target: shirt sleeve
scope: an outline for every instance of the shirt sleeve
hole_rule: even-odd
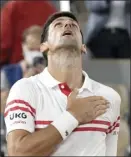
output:
[[[120,109],[121,99],[119,95],[118,94],[114,94],[116,95],[112,98],[112,106],[113,116],[113,120],[107,131],[106,144],[106,155],[104,156],[117,156],[117,148],[118,136],[119,132],[120,120]]]
[[[36,112],[35,101],[35,91],[33,87],[32,82],[31,82],[26,78],[21,80],[20,80],[13,85],[11,89],[8,97],[6,106],[4,115],[5,119],[5,122],[7,130],[7,134],[12,131],[18,129],[23,129],[30,132],[34,132],[35,126],[34,121]]]

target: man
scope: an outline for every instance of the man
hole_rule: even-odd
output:
[[[50,15],[56,12],[56,9],[52,2],[48,1],[43,1],[39,0],[35,1],[30,0],[26,1],[14,0],[16,1],[10,0],[2,7],[1,16],[1,44],[0,63],[0,67],[4,66],[2,65],[18,63],[22,58],[23,60],[21,41],[22,43],[22,39],[21,37],[25,29],[26,29],[32,26],[33,25],[38,25],[42,26]]]
[[[82,41],[82,36],[77,19],[71,12],[61,12],[55,14],[50,17],[44,27],[41,39],[41,52],[48,54],[48,66],[41,74],[18,81],[12,88],[9,95],[5,111],[5,120],[7,128],[7,139],[9,156],[88,156],[101,156],[116,155],[117,147],[117,142],[119,126],[120,97],[114,90],[90,79],[86,73],[87,72],[82,71],[82,53],[86,53],[86,49]]]
[[[11,64],[4,66],[1,70],[1,87],[0,85],[1,93],[1,107],[4,108],[6,99],[8,95],[9,90],[15,82],[19,80],[24,77],[29,77],[33,75],[37,74],[43,71],[43,70],[46,66],[46,58],[43,58],[43,57],[40,51],[40,37],[42,32],[42,28],[40,26],[34,25],[36,26],[32,26],[25,30],[23,34],[23,41],[22,45],[23,49],[23,53],[24,59],[19,62],[20,63],[15,64]],[[3,109],[2,110],[3,112]]]
[[[42,55],[40,51],[40,38],[42,31],[42,27],[35,25],[34,25],[25,30],[22,37],[23,37],[22,48],[23,46],[23,53],[24,59],[19,62],[15,64],[11,64],[4,66],[1,70],[1,81],[2,79],[1,88],[2,90],[6,88],[6,89],[11,87],[15,82],[24,77],[28,77],[33,75],[36,74],[35,71],[42,70],[39,72],[43,71],[43,70],[46,65],[46,61],[44,60]],[[42,67],[41,67],[37,65],[42,64]],[[40,63],[42,59],[43,61],[44,62]],[[32,74],[31,72],[32,70]],[[30,72],[30,76],[29,74]]]

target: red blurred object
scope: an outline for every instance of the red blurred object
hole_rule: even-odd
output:
[[[38,25],[43,26],[48,17],[53,13],[56,12],[56,8],[55,7],[51,2],[47,1],[38,1],[40,0],[34,1],[30,0],[26,1],[15,0],[17,1],[10,1],[6,3],[3,7],[1,11],[1,43],[0,62],[0,66],[2,66],[5,64],[17,63],[18,62],[22,59],[23,59],[22,50],[22,45],[21,47],[22,39],[22,34],[25,29],[33,25]]]

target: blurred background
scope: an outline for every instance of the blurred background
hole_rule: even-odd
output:
[[[122,100],[121,109],[121,121],[118,145],[118,156],[129,156],[130,154],[130,106],[130,64],[131,42],[130,21],[131,9],[131,1],[129,0],[122,1],[114,0],[85,0],[72,0],[68,1],[52,0],[28,0],[24,1],[18,0],[13,1],[11,0],[1,0],[1,49],[0,53],[1,87],[1,135],[1,157],[7,155],[5,135],[6,131],[3,118],[3,113],[8,93],[12,85],[18,80],[24,77],[28,77],[40,73],[47,65],[47,59],[46,55],[43,57],[40,52],[39,48],[40,42],[40,38],[43,26],[48,17],[53,13],[59,11],[72,11],[77,17],[84,35],[84,41],[87,47],[88,53],[83,56],[83,68],[89,75],[92,79],[112,87],[120,94]]]

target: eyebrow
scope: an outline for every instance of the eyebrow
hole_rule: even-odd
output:
[[[65,20],[64,18],[60,18],[55,20],[51,23],[54,24],[57,22],[59,22]],[[69,20],[75,23],[79,26],[80,25],[76,22],[78,21],[73,20],[75,19],[69,18]]]

